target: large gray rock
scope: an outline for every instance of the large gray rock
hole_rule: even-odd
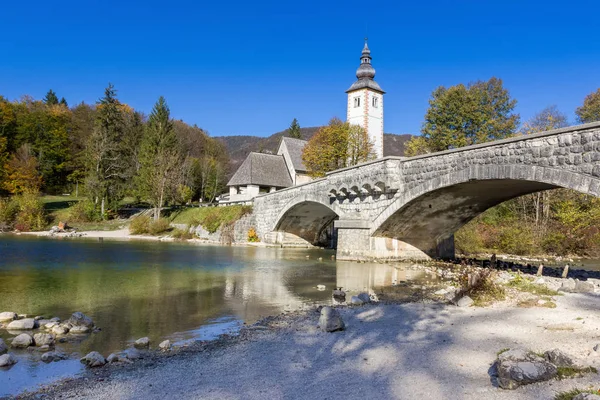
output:
[[[8,348],[4,341],[0,337],[0,356],[8,351]]]
[[[15,364],[18,361],[10,354],[5,354],[0,356],[0,367],[8,367]]]
[[[475,302],[468,296],[464,296],[458,300],[457,303],[456,303],[458,307],[470,307]]]
[[[12,347],[17,348],[26,348],[30,346],[34,345],[34,341],[32,337],[29,335],[25,333],[24,333],[17,336],[12,340],[11,345]]]
[[[86,315],[81,312],[76,312],[72,314],[72,315],[66,322],[70,324],[74,327],[75,326],[84,326],[90,328],[94,327],[94,323],[92,319]]]
[[[55,342],[55,338],[54,335],[46,333],[38,333],[33,336],[33,338],[36,346],[53,346]]]
[[[9,330],[30,330],[34,329],[38,326],[36,320],[32,318],[23,318],[25,319],[15,320],[11,322],[10,322],[6,329]]]
[[[554,349],[544,352],[544,358],[551,363],[557,367],[572,367],[576,366],[576,365],[571,357],[558,349]]]
[[[520,349],[513,349],[499,355],[496,364],[499,386],[504,389],[515,389],[519,386],[549,380],[553,378],[557,375],[557,368],[545,359],[528,350]]]
[[[319,328],[323,331],[328,332],[332,332],[345,329],[345,325],[338,311],[330,307],[323,307],[321,311],[319,322]]]
[[[594,293],[595,289],[594,284],[588,281],[581,281],[577,280],[575,285],[574,292],[579,293]]]
[[[89,353],[84,357],[80,359],[80,361],[87,366],[91,368],[96,367],[100,367],[106,364],[106,359],[99,353],[95,351],[93,351]]]
[[[148,337],[144,337],[139,339],[134,342],[134,347],[140,349],[146,349],[149,347],[150,343],[150,341]]]
[[[1,312],[0,315],[0,322],[6,322],[14,320],[18,318],[17,314],[13,312]]]
[[[50,351],[46,353],[45,353],[41,356],[41,360],[45,362],[54,362],[62,360],[66,360],[68,357],[66,353],[55,351]]]
[[[106,359],[107,363],[111,364],[119,361],[119,356],[117,354],[111,353]]]
[[[575,290],[576,284],[575,280],[572,278],[567,278],[569,279],[563,281],[561,287],[557,290],[559,291],[568,292],[572,292]]]

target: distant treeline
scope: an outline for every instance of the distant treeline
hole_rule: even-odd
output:
[[[151,124],[150,118],[119,100],[115,89],[110,84],[103,95],[95,104],[80,103],[71,107],[51,89],[41,101],[28,96],[12,102],[0,95],[0,197],[11,194],[18,195],[25,192],[39,192],[47,194],[65,194],[85,196],[99,207],[102,201],[106,202],[105,210],[125,196],[132,196],[140,200],[150,201],[152,188],[140,187],[137,177],[144,172],[144,145],[146,150],[145,158],[158,158],[161,153],[155,147],[168,146],[177,159],[176,173],[162,177],[175,184],[161,189],[164,202],[212,201],[225,187],[229,161],[227,152],[223,143],[210,137],[207,132],[196,126],[191,126],[182,121],[171,121],[166,101],[152,112],[159,113]],[[167,140],[161,145],[162,137],[170,138],[172,134],[174,141]]]

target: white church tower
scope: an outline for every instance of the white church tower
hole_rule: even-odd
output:
[[[361,64],[357,70],[356,75],[358,79],[346,92],[348,94],[347,121],[351,124],[360,125],[367,132],[370,139],[374,144],[374,151],[376,158],[383,158],[383,96],[385,93],[374,80],[375,74],[375,70],[371,64],[371,57],[366,38],[365,43],[362,53],[361,60]]]

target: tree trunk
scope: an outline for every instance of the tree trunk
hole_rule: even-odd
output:
[[[102,220],[105,220],[105,197],[102,197],[101,204],[101,216]]]

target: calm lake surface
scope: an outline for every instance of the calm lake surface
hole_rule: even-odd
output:
[[[403,281],[424,279],[422,272],[406,269],[401,265],[344,263],[332,261],[333,251],[310,249],[291,249],[212,246],[172,242],[116,241],[89,239],[56,239],[5,235],[0,237],[0,311],[9,311],[36,316],[68,318],[74,311],[81,311],[90,316],[101,329],[100,333],[83,336],[81,340],[73,343],[57,344],[57,349],[73,355],[70,360],[46,364],[40,361],[41,352],[10,350],[20,361],[10,369],[0,369],[0,396],[35,388],[39,384],[76,373],[82,369],[77,357],[94,350],[105,355],[126,349],[138,338],[148,336],[153,347],[166,338],[177,344],[200,339],[213,339],[222,333],[235,332],[245,323],[252,323],[266,316],[331,301],[331,290],[338,285],[351,292],[392,286]],[[9,345],[12,334],[0,328],[0,335]],[[326,290],[318,291],[316,285],[326,285]]]

